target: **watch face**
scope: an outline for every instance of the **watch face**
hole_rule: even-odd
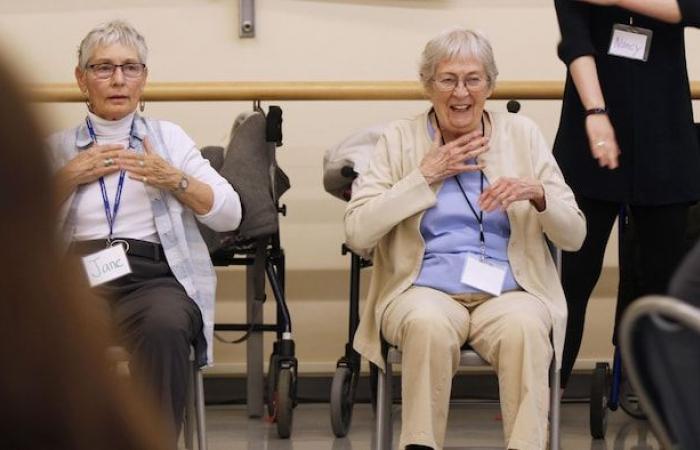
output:
[[[189,181],[187,177],[185,176],[183,176],[180,181],[178,186],[181,191],[182,191],[186,190],[189,185]]]

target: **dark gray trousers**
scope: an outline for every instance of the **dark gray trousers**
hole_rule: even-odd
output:
[[[128,255],[132,273],[95,288],[96,293],[108,302],[120,342],[131,353],[130,368],[132,375],[143,382],[166,420],[165,424],[172,424],[173,438],[173,448],[182,425],[188,382],[191,375],[190,348],[202,335],[203,323],[200,310],[173,275],[165,259]],[[90,252],[82,248],[77,248],[82,255]]]

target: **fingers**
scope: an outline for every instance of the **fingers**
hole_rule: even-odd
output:
[[[620,151],[616,141],[614,139],[611,141],[605,139],[590,143],[592,153],[595,159],[597,160],[600,167],[604,167],[612,170],[618,167],[619,163],[618,159]]]
[[[149,177],[143,174],[129,173],[129,178],[133,180],[142,182],[144,184],[150,184],[149,181]]]
[[[516,201],[529,199],[528,183],[525,180],[508,178],[503,177],[484,190],[479,199],[479,205],[482,210],[486,212],[490,212],[500,208],[504,212],[512,203]]]

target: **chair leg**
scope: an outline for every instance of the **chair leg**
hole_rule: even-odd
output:
[[[560,371],[556,369],[556,361],[554,358],[550,367],[550,404],[549,427],[549,450],[559,450],[560,428]]]
[[[195,400],[196,396],[194,382],[194,374],[192,371],[189,377],[186,397],[185,416],[184,426],[183,430],[184,434],[185,448],[188,450],[194,450],[194,442],[195,408]]]
[[[198,442],[198,450],[207,450],[207,442],[206,429],[204,395],[203,380],[202,371],[198,368],[194,367],[194,378],[195,382],[194,391],[194,400],[196,411],[196,419]]]
[[[392,423],[392,371],[391,364],[386,364],[386,371],[378,370],[377,395],[376,427],[375,440],[375,450],[390,450],[392,446],[392,434],[393,430]]]

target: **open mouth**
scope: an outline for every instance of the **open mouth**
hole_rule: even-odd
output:
[[[127,96],[110,96],[109,95],[108,100],[113,101],[124,101],[128,100],[129,97]]]
[[[453,105],[449,107],[451,110],[456,112],[461,113],[469,111],[472,107],[472,105]]]

